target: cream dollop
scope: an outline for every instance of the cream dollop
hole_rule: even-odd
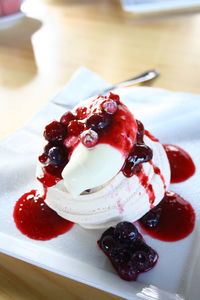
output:
[[[62,172],[63,182],[68,192],[74,197],[78,196],[86,190],[95,188],[104,184],[109,181],[119,172],[122,167],[124,162],[124,158],[119,150],[113,147],[108,144],[97,144],[94,148],[89,148],[85,147],[82,143],[80,143],[75,149],[72,154],[70,160]]]

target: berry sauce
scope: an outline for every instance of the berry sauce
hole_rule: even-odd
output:
[[[150,205],[150,209],[152,209],[154,206],[155,196],[154,192],[153,187],[149,182],[149,178],[148,177],[145,173],[143,168],[142,165],[139,165],[137,169],[135,171],[135,175],[138,177],[140,185],[142,185],[146,192],[148,196]]]
[[[98,144],[103,143],[108,144],[116,148],[121,152],[125,158],[129,152],[132,148],[134,144],[136,138],[137,130],[137,125],[135,120],[132,114],[129,110],[124,104],[120,102],[119,96],[114,94],[110,93],[109,97],[104,96],[100,96],[93,100],[88,106],[84,107],[78,107],[76,110],[76,114],[86,125],[86,129],[91,129],[97,132],[99,136]],[[115,110],[113,110],[112,114],[109,112],[107,112],[108,107],[104,108],[107,101],[110,105],[110,101],[114,101],[117,106]]]
[[[167,191],[163,199],[156,207],[151,210],[140,219],[139,222],[140,227],[143,229],[143,232],[159,240],[171,242],[180,240],[186,237],[193,231],[195,222],[195,213],[190,203],[185,200],[179,195],[173,192]]]
[[[14,216],[14,220],[18,229],[25,235],[32,239],[39,240],[49,240],[58,236],[68,231],[73,227],[73,223],[60,217],[57,213],[48,207],[44,201],[43,197],[38,197],[35,189],[29,192],[24,194],[15,204],[13,216]]]
[[[44,187],[50,187],[56,185],[62,178],[61,173],[63,169],[63,167],[55,167],[52,165],[48,165],[42,168],[42,170],[43,172],[41,176],[36,178],[43,184]]]
[[[169,160],[171,171],[171,183],[177,183],[182,182],[186,180],[192,176],[195,172],[195,166],[193,161],[189,154],[181,148],[177,146],[169,144],[165,144],[163,145]]]
[[[154,170],[154,173],[160,176],[161,179],[163,183],[164,190],[166,190],[166,186],[165,179],[162,173],[161,174],[161,170],[154,164],[152,160],[149,162],[151,164]]]

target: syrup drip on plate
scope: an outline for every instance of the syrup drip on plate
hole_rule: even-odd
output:
[[[177,241],[182,239],[186,237],[193,231],[195,222],[195,213],[190,203],[185,200],[179,195],[173,192],[167,191],[163,199],[156,207],[151,210],[146,214],[139,220],[139,224],[143,230],[143,232],[157,239],[164,241]]]
[[[25,235],[32,239],[39,240],[49,240],[58,236],[68,231],[73,227],[73,223],[60,217],[57,213],[48,207],[44,201],[43,197],[37,196],[36,190],[33,190],[24,194],[15,204],[13,216],[14,216],[14,220],[18,229]]]
[[[195,166],[193,161],[189,154],[186,151],[179,147],[174,145],[169,144],[165,144],[163,145],[169,160],[171,171],[171,183],[177,183],[182,182],[186,180],[192,176],[195,172]]]

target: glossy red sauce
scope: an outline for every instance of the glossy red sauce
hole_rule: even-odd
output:
[[[45,203],[43,198],[36,195],[36,190],[33,190],[24,194],[15,204],[13,216],[14,216],[14,220],[18,229],[25,235],[32,239],[39,240],[49,240],[58,236],[68,231],[73,227],[73,223],[60,217],[57,213],[48,207]]]
[[[153,208],[154,207],[155,195],[152,184],[149,183],[149,179],[147,175],[145,173],[143,168],[141,166],[140,172],[136,173],[137,176],[139,180],[140,185],[142,185],[146,192],[148,196],[150,205],[150,208]]]
[[[152,160],[149,162],[151,164],[154,170],[154,173],[158,175],[158,177],[159,175],[163,183],[164,190],[166,190],[166,186],[165,179],[162,173],[161,174],[161,170],[154,164]]]
[[[151,211],[158,217],[158,224],[154,227],[149,227],[145,221],[145,217],[147,217],[150,212],[145,215],[139,222],[143,232],[157,239],[164,241],[177,241],[186,237],[193,231],[195,222],[195,213],[190,203],[185,200],[177,194],[173,192],[166,192],[166,194],[162,201]]]
[[[178,183],[186,180],[192,176],[195,172],[195,166],[193,161],[189,154],[186,151],[179,147],[174,145],[169,144],[165,144],[163,145],[169,160],[171,171],[171,183]]]
[[[61,173],[63,169],[63,167],[57,167],[57,168],[51,165],[49,165],[47,166],[42,168],[43,174],[39,177],[36,178],[42,183],[44,187],[50,187],[56,185],[62,178]]]
[[[119,101],[119,96],[112,94],[109,97],[117,102],[118,106],[117,111],[111,116],[112,120],[111,124],[99,133],[99,137],[98,144],[103,143],[108,144],[116,148],[126,157],[132,148],[134,144],[136,138],[137,130],[137,125],[132,113],[129,110],[124,104]],[[92,102],[89,107],[79,107],[76,111],[79,118],[85,123],[85,119],[96,113],[99,113],[99,107],[100,99],[107,98],[102,96]]]

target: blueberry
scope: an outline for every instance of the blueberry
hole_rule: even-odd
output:
[[[144,271],[148,269],[151,265],[151,263],[149,259],[149,255],[144,251],[140,250],[141,251],[135,251],[132,256],[131,258],[131,262],[134,264],[135,268],[139,271]]]
[[[151,268],[156,262],[158,258],[158,254],[155,252],[157,251],[155,251],[145,243],[143,243],[143,245],[142,243],[138,249],[138,251],[142,251],[147,254],[149,262],[149,268]]]
[[[118,223],[115,229],[114,235],[116,239],[123,243],[129,242],[133,242],[136,241],[138,235],[138,231],[137,229],[132,223],[128,222],[124,221],[126,222],[122,222]]]
[[[123,279],[127,281],[135,281],[137,277],[138,273],[134,266],[130,263],[126,264],[123,264],[119,266],[118,271],[119,276]]]
[[[102,250],[103,250],[107,253],[111,253],[111,252],[115,246],[116,244],[115,239],[114,241],[113,237],[108,235],[109,236],[104,236],[102,240],[101,238],[101,244]]]
[[[66,159],[67,159],[65,150],[61,147],[55,146],[51,148],[50,148],[48,152],[48,156],[50,160],[50,163],[55,166],[60,166],[66,163]]]
[[[106,114],[97,114],[99,113],[91,115],[87,120],[86,123],[87,128],[89,128],[97,132],[98,132],[109,126],[112,122],[112,119],[110,115]]]
[[[55,144],[49,143],[45,145],[44,150],[44,152],[47,156],[48,154],[50,149],[54,146],[55,146]]]
[[[102,234],[101,239],[106,236],[112,236],[113,237],[114,236],[114,232],[115,228],[114,227],[110,227]]]
[[[139,163],[143,163],[151,160],[153,156],[153,152],[152,152],[151,148],[144,144],[138,144],[136,143],[133,150],[128,157],[127,161],[135,166],[139,164]]]
[[[130,259],[130,253],[127,249],[123,248],[113,248],[113,250],[112,250],[110,255],[111,257],[111,259],[113,263],[118,265],[122,263],[127,263]]]
[[[156,227],[158,225],[161,215],[161,208],[157,207],[159,208],[155,208],[146,213],[140,220],[140,222],[141,222],[146,226],[152,228]]]

